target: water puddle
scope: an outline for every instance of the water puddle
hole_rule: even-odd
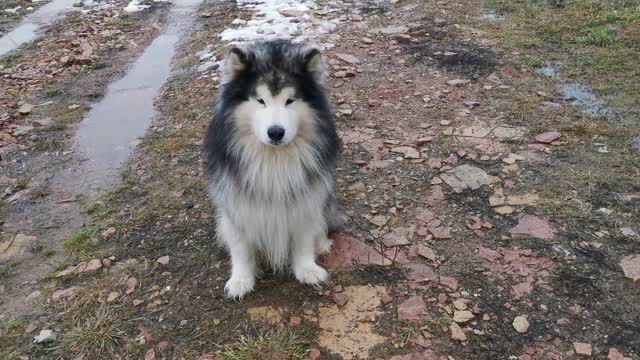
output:
[[[593,118],[604,118],[624,122],[618,114],[606,106],[603,101],[594,94],[590,86],[584,84],[564,82],[562,78],[558,75],[556,67],[550,64],[547,64],[537,71],[546,77],[558,81],[558,89],[561,94],[561,100],[578,108],[587,116]]]
[[[112,185],[118,180],[118,173],[122,165],[128,158],[156,115],[154,107],[154,98],[171,74],[171,63],[179,39],[192,24],[195,11],[202,0],[175,0],[168,16],[168,24],[160,35],[147,47],[142,55],[138,58],[124,77],[109,85],[105,97],[88,112],[78,129],[74,141],[74,150],[82,159],[81,164],[63,176],[62,186],[66,191],[87,193]]]
[[[62,15],[72,9],[72,7],[76,0],[53,0],[38,9],[34,12],[26,16],[18,26],[11,31],[7,33],[0,38],[0,57],[5,55],[9,52],[16,49],[22,45],[35,39],[41,34],[41,30],[50,25]]]

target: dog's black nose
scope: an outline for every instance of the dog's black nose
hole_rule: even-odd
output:
[[[268,128],[267,133],[268,137],[272,140],[276,142],[280,141],[284,137],[285,131],[284,127],[278,126],[272,126]]]

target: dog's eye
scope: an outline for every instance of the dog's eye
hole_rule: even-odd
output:
[[[257,100],[260,104],[265,105],[265,103],[263,99],[257,99]]]
[[[286,100],[286,105],[289,105],[295,101],[295,99],[290,99],[292,98]]]

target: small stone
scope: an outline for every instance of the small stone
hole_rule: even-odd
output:
[[[165,265],[165,266],[169,264],[170,260],[169,256],[163,256],[157,259],[157,263],[162,264],[160,265]]]
[[[628,238],[632,238],[637,236],[637,233],[630,228],[626,227],[620,229],[622,235]]]
[[[112,261],[110,259],[106,258],[101,260],[102,262],[103,267],[108,268],[110,268],[112,265]]]
[[[509,231],[511,235],[526,235],[541,239],[547,240],[551,240],[555,235],[556,230],[546,221],[536,216],[527,214],[520,218],[518,224]]]
[[[354,56],[349,54],[339,53],[335,55],[337,58],[347,63],[352,64],[357,64],[360,62],[359,59]]]
[[[45,329],[46,330],[41,330],[39,334],[38,335],[34,337],[34,343],[40,344],[49,343],[55,341],[57,337],[55,333],[51,330]]]
[[[440,284],[447,287],[453,291],[457,291],[459,284],[456,278],[444,276],[440,276]]]
[[[510,206],[500,206],[495,208],[494,207],[494,211],[499,214],[504,215],[511,214],[514,212],[514,208]]]
[[[22,115],[29,115],[33,110],[33,105],[26,103],[25,103],[21,105],[18,110],[18,113]]]
[[[462,192],[467,189],[476,190],[484,185],[488,185],[496,182],[497,178],[488,174],[479,168],[465,164],[441,174],[440,176],[443,181],[453,188],[454,191],[458,193]]]
[[[82,272],[84,273],[88,273],[95,272],[100,269],[102,268],[102,261],[99,259],[93,259],[88,262],[86,266]]]
[[[70,298],[74,295],[77,288],[75,287],[70,287],[70,288],[59,290],[54,291],[51,296],[51,301],[55,303],[66,298]]]
[[[562,134],[558,132],[553,131],[551,132],[546,132],[535,136],[535,140],[541,143],[545,143],[546,144],[551,143],[556,140],[560,138]]]
[[[466,323],[475,318],[475,317],[471,311],[463,310],[456,310],[458,311],[454,311],[454,314],[453,321],[457,323],[462,324]]]
[[[337,307],[343,307],[348,303],[349,299],[347,295],[340,293],[336,294],[334,294],[333,297],[334,302],[339,306]]]
[[[607,360],[631,360],[631,358],[625,357],[619,350],[615,348],[611,348],[609,351],[608,355]]]
[[[464,332],[460,326],[455,322],[450,325],[451,339],[460,341],[464,341],[463,342],[467,340],[467,338]]]
[[[363,43],[368,44],[372,44],[373,42],[373,40],[367,37],[363,37],[361,40]]]
[[[454,86],[460,86],[466,84],[470,82],[470,80],[460,79],[456,79],[452,80],[446,81],[447,85]]]
[[[387,305],[393,302],[393,299],[390,295],[386,294],[385,293],[381,299],[381,300],[384,305]]]
[[[120,293],[116,291],[114,291],[109,294],[107,298],[107,302],[110,303],[114,301],[118,298],[120,297]]]
[[[458,310],[466,310],[467,308],[467,306],[468,300],[461,298],[459,298],[453,302],[454,308],[456,308]]]
[[[407,146],[403,146],[399,147],[395,147],[390,150],[395,153],[399,153],[403,154],[405,158],[410,159],[418,159],[420,158],[420,154],[417,149]]]
[[[635,283],[640,280],[640,254],[636,254],[634,255],[630,255],[625,257],[621,259],[620,266],[622,267],[625,277]]]
[[[402,320],[414,321],[419,322],[421,318],[427,311],[426,305],[424,301],[421,296],[413,296],[408,299],[399,305],[397,310],[398,314],[398,318]]]
[[[132,301],[134,307],[137,306],[138,306],[144,303],[146,301],[139,299],[134,299],[133,302]]]
[[[138,281],[136,278],[132,277],[130,277],[127,281],[127,288],[125,292],[126,295],[128,295],[134,292],[136,287],[138,283]]]
[[[586,357],[590,357],[592,354],[592,347],[590,344],[584,343],[574,342],[573,345],[577,356]]]
[[[527,332],[529,327],[529,323],[527,319],[525,317],[521,316],[517,316],[513,321],[512,325],[514,328],[518,333],[525,333]]]
[[[430,247],[421,244],[417,246],[417,248],[416,253],[420,256],[432,261],[435,261],[437,258],[435,252]]]
[[[289,325],[291,328],[295,328],[301,325],[301,321],[302,321],[300,317],[294,316],[292,317],[291,317],[289,321]]]
[[[106,230],[101,233],[101,236],[104,241],[107,241],[111,239],[116,233],[117,232],[115,228],[114,229],[113,227]]]
[[[311,349],[309,349],[307,353],[308,355],[309,360],[320,360],[321,358],[321,354],[320,350],[313,348]]]

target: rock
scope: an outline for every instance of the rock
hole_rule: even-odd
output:
[[[467,338],[464,332],[460,326],[456,323],[455,322],[451,324],[449,328],[451,333],[451,339],[460,341],[464,341],[463,342],[467,340]]]
[[[468,137],[479,138],[483,138],[491,132],[491,128],[487,128],[477,125],[473,125],[475,126],[471,126],[461,129],[456,129],[453,134],[457,136]]]
[[[339,294],[334,294],[333,297],[334,302],[339,306],[337,307],[343,307],[348,303],[349,299],[347,296],[341,293],[337,293]]]
[[[169,256],[163,256],[159,258],[158,257],[157,261],[160,265],[164,265],[165,266],[169,264],[170,260]]]
[[[26,103],[24,103],[19,107],[18,112],[21,115],[29,115],[33,110],[34,106],[30,104]]]
[[[458,300],[453,301],[453,305],[455,309],[460,310],[466,310],[467,308],[467,303],[470,301],[462,298],[456,299]]]
[[[446,81],[447,85],[454,86],[460,86],[466,84],[470,82],[470,80],[460,79],[456,79],[452,80]]]
[[[155,350],[154,349],[150,349],[145,353],[144,360],[156,360]]]
[[[371,32],[376,33],[378,33],[386,35],[391,35],[401,33],[405,33],[409,31],[409,27],[402,25],[398,26],[391,26],[382,28],[372,29]]]
[[[90,273],[95,272],[102,268],[102,261],[99,259],[93,259],[88,262],[86,266],[82,272],[85,273]]]
[[[334,77],[339,78],[350,78],[355,77],[356,74],[354,72],[348,71],[336,71],[338,72],[334,72]]]
[[[313,348],[311,349],[309,349],[307,353],[308,357],[309,360],[320,360],[321,358],[321,354],[320,350]]]
[[[418,159],[420,158],[420,154],[417,149],[407,146],[403,146],[399,147],[395,147],[390,150],[395,153],[399,153],[403,154],[405,158],[410,159]]]
[[[398,304],[398,319],[418,322],[422,319],[420,318],[427,312],[426,304],[421,296],[413,296],[408,299],[399,305]]]
[[[34,343],[40,344],[49,343],[55,341],[57,337],[55,333],[51,330],[44,329],[46,330],[41,330],[39,334],[38,335],[34,337]]]
[[[386,294],[381,298],[382,303],[386,305],[387,305],[393,302],[393,298],[390,295]]]
[[[138,306],[144,303],[146,301],[139,299],[134,299],[132,302],[134,307]]]
[[[631,358],[625,357],[624,356],[620,351],[615,348],[611,348],[609,351],[607,359],[610,360],[631,360]]]
[[[514,212],[514,208],[510,206],[501,206],[494,208],[494,210],[497,213],[502,215],[511,214]]]
[[[373,44],[373,40],[367,37],[363,37],[361,40],[363,43],[368,44]]]
[[[331,253],[323,259],[323,265],[328,269],[350,269],[357,265],[368,266],[366,265],[389,266],[393,263],[372,247],[363,242],[339,232],[334,238],[334,242],[331,248]]]
[[[475,190],[484,185],[488,185],[497,182],[498,180],[484,171],[476,167],[465,164],[450,170],[440,175],[441,179],[450,186],[458,193],[462,192],[467,189]]]
[[[415,225],[410,227],[406,228],[399,227],[393,228],[391,233],[385,234],[383,238],[382,237],[382,242],[385,246],[390,247],[401,246],[410,244],[414,236],[415,230]]]
[[[107,258],[103,259],[102,258],[102,263],[103,267],[108,268],[110,268],[112,265],[112,260]]]
[[[551,132],[547,132],[539,134],[535,136],[535,140],[541,143],[549,144],[558,139],[562,136],[562,134],[558,132],[553,131]]]
[[[289,321],[289,327],[294,328],[295,328],[301,325],[301,321],[302,321],[300,317],[296,316],[292,316]]]
[[[413,264],[408,264],[403,267],[408,268],[407,279],[417,282],[423,282],[434,281],[438,279],[438,275],[434,271],[433,267],[418,263]]]
[[[451,237],[450,231],[451,229],[447,227],[441,226],[440,227],[428,228],[429,232],[434,236],[434,238],[442,240],[450,239]]]
[[[511,235],[522,235],[533,236],[531,237],[547,240],[553,239],[556,231],[547,221],[540,218],[534,215],[527,214],[520,218],[518,224],[509,231]]]
[[[389,220],[389,218],[383,215],[377,215],[368,219],[371,223],[379,227],[384,227],[382,226],[386,225]]]
[[[70,288],[59,290],[55,290],[50,297],[52,302],[55,303],[67,298],[71,298],[75,295],[76,287],[70,287]]]
[[[455,310],[454,313],[453,321],[457,323],[462,324],[466,323],[475,318],[475,317],[471,311],[463,310]]]
[[[517,316],[513,321],[512,325],[517,332],[520,333],[525,333],[527,332],[529,327],[529,323],[527,319],[525,317],[521,316]]]
[[[637,233],[630,228],[628,227],[624,227],[620,229],[621,233],[624,237],[631,238],[636,237],[637,235]]]
[[[109,294],[107,298],[107,302],[110,303],[114,301],[120,297],[120,293],[116,291],[114,291]]]
[[[138,283],[138,281],[136,278],[132,277],[130,277],[127,281],[127,288],[125,292],[126,295],[128,295],[134,292],[136,287]]]
[[[457,291],[459,286],[458,280],[452,277],[440,276],[440,284],[447,287],[453,291]]]
[[[590,344],[584,343],[574,342],[573,345],[575,351],[577,356],[586,357],[590,357],[592,354],[592,347]]]
[[[629,279],[634,283],[640,281],[640,254],[636,254],[634,255],[630,255],[625,257],[621,259],[620,266],[622,267],[625,277]]]
[[[357,64],[360,62],[359,59],[352,55],[348,54],[340,53],[335,54],[335,56],[339,59],[347,63],[352,64]]]
[[[539,195],[532,193],[529,193],[521,195],[510,195],[506,197],[506,204],[514,206],[522,206],[536,204],[539,200]]]
[[[36,236],[31,236],[20,233],[10,238],[4,242],[0,243],[0,262],[6,260],[10,260],[15,259],[25,254],[28,249],[32,246],[32,244],[36,243],[38,239]]]
[[[523,127],[517,127],[499,126],[493,130],[491,134],[495,137],[500,139],[517,140],[521,139],[524,135],[526,133],[527,129]]]
[[[40,297],[41,293],[39,290],[36,290],[31,293],[25,298],[25,302],[27,302],[28,303],[33,301]]]
[[[117,232],[115,228],[111,227],[113,228],[109,228],[101,233],[101,238],[105,241],[107,241],[114,237],[116,233]]]
[[[436,255],[434,251],[430,247],[421,244],[417,246],[416,252],[419,256],[423,257],[432,261],[436,261]]]

